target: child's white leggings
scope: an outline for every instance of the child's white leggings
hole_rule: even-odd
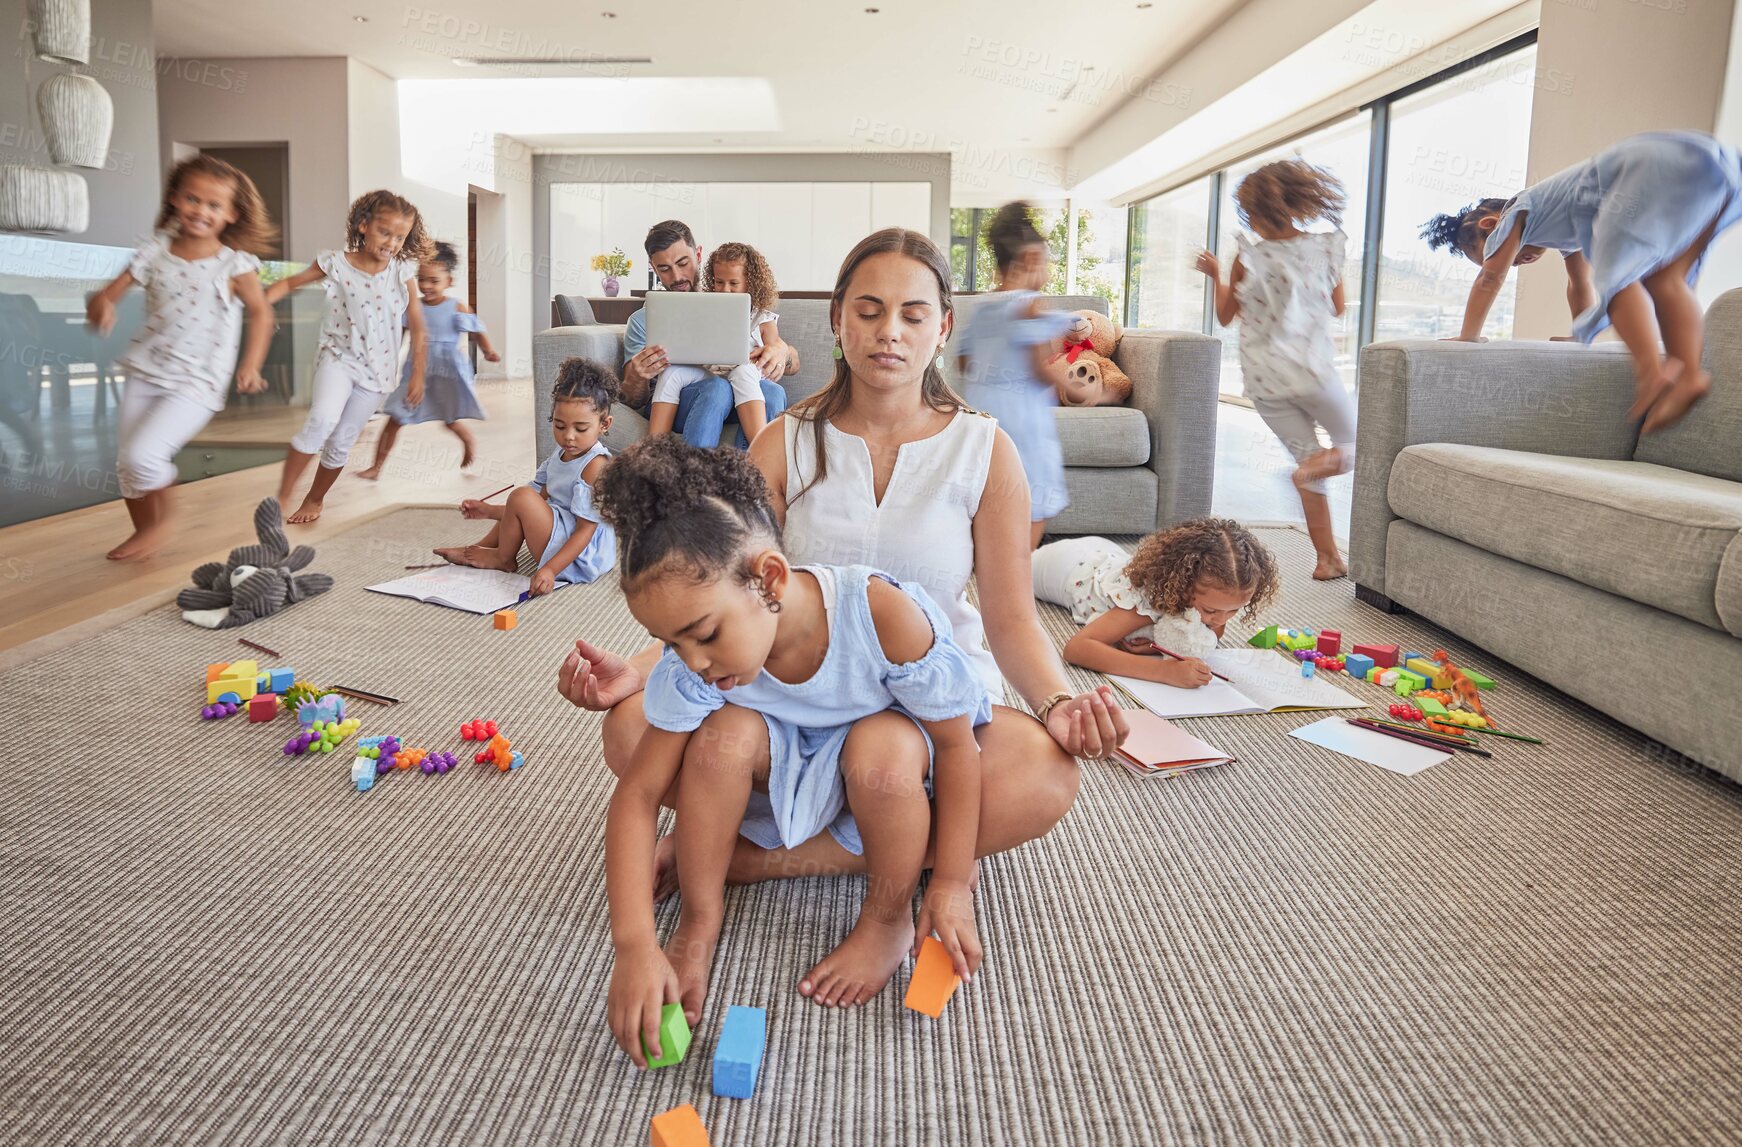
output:
[[[672,364],[659,374],[652,391],[651,401],[675,403],[684,387],[708,377],[709,373],[704,367],[684,364]],[[761,387],[762,375],[759,368],[750,364],[740,364],[726,376],[732,387],[734,408],[750,401],[763,402],[764,396]]]
[[[1079,570],[1092,559],[1104,553],[1111,553],[1124,559],[1129,557],[1115,542],[1094,535],[1060,539],[1039,547],[1032,553],[1031,568],[1034,595],[1039,600],[1062,606],[1068,610],[1074,610],[1075,604],[1071,589]]]
[[[357,438],[368,421],[385,403],[389,392],[368,391],[354,383],[353,368],[334,360],[318,359],[312,385],[313,395],[308,417],[303,427],[291,441],[290,447],[299,453],[320,455],[320,466],[331,469],[342,469]]]
[[[124,498],[134,499],[174,484],[178,477],[174,456],[213,418],[214,411],[181,393],[137,377],[126,379],[118,414],[117,482]]]
[[[1323,427],[1333,446],[1343,451],[1343,467],[1345,472],[1353,466],[1356,439],[1355,412],[1351,397],[1340,382],[1314,393],[1286,398],[1251,398],[1255,410],[1299,463],[1324,448],[1315,426]],[[1303,489],[1320,494],[1326,494],[1326,483],[1322,479],[1304,485]]]

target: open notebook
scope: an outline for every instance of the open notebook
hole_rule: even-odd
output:
[[[1236,758],[1203,741],[1168,721],[1144,710],[1130,710],[1125,713],[1130,729],[1129,737],[1115,752],[1115,759],[1130,772],[1143,779],[1173,777],[1193,770],[1235,762]]]
[[[479,614],[493,613],[515,606],[530,584],[529,577],[517,573],[457,566],[448,566],[424,571],[367,587],[370,591],[404,597]]]
[[[1364,708],[1367,704],[1350,696],[1325,677],[1301,678],[1298,664],[1269,650],[1232,648],[1213,650],[1204,660],[1213,670],[1229,678],[1228,682],[1217,679],[1198,689],[1187,689],[1111,674],[1110,679],[1137,702],[1160,717],[1172,718],[1261,713],[1286,710]]]

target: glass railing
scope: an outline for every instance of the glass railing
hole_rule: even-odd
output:
[[[143,291],[130,290],[118,306],[115,328],[101,336],[84,324],[86,298],[126,267],[131,250],[16,235],[0,235],[0,527],[119,498],[115,464],[118,412],[126,374],[116,365],[143,319]],[[262,394],[244,395],[232,390],[226,406],[176,460],[184,482],[276,461],[302,421],[325,296],[319,288],[300,292],[276,305],[277,325],[262,371],[268,386]],[[261,277],[268,283],[301,270],[305,263],[265,263]]]

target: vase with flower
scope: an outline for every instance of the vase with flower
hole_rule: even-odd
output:
[[[608,253],[595,255],[591,262],[591,269],[603,273],[602,287],[605,297],[616,298],[620,288],[619,278],[626,275],[634,264],[619,246]]]

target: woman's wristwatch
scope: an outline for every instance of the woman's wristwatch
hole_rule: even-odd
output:
[[[1051,712],[1058,704],[1069,701],[1073,698],[1073,694],[1061,691],[1052,694],[1043,700],[1035,709],[1035,714],[1044,726]]]

